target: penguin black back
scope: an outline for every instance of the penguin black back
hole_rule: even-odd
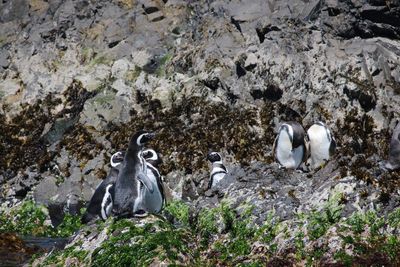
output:
[[[112,212],[118,216],[130,216],[132,213],[135,205],[135,201],[138,197],[140,192],[140,183],[143,183],[147,187],[152,188],[152,187],[145,175],[146,171],[146,165],[141,154],[143,149],[143,146],[154,137],[154,134],[147,131],[142,130],[133,135],[130,140],[128,148],[126,151],[122,165],[115,184],[114,193],[112,197],[114,202]]]
[[[113,154],[110,160],[111,166],[110,172],[106,178],[99,184],[90,200],[86,210],[81,219],[81,222],[85,224],[89,222],[99,216],[105,219],[102,215],[102,209],[103,209],[102,205],[104,198],[107,193],[107,187],[110,185],[114,186],[116,180],[119,172],[119,168],[123,160],[124,156],[124,152],[118,152]]]
[[[293,148],[296,148],[300,146],[305,144],[305,132],[303,127],[298,123],[293,121],[290,121],[285,123],[291,126],[293,130],[293,134],[292,138],[293,138],[292,142]]]

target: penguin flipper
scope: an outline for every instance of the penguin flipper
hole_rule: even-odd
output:
[[[306,138],[304,138],[304,150],[302,162],[306,162],[309,157],[311,153],[311,151],[308,139]]]
[[[336,145],[337,146],[336,142],[334,138],[332,138],[331,143],[329,149],[329,156],[332,156],[334,153],[336,149]]]
[[[150,182],[148,176],[143,173],[139,173],[137,178],[138,178],[139,181],[144,185],[145,185],[150,192],[151,193],[155,192],[154,191],[154,189],[152,183]]]
[[[276,151],[276,146],[278,141],[279,135],[277,135],[274,141],[272,150],[274,159],[275,161],[277,160],[276,156],[276,152],[275,149]]]
[[[213,177],[211,175],[208,183],[207,189],[211,189],[213,181]]]

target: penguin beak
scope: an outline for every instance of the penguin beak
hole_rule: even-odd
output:
[[[148,140],[152,140],[155,136],[155,133],[148,133],[146,136]]]

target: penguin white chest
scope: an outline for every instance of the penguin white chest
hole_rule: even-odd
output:
[[[310,151],[311,167],[315,168],[321,165],[325,160],[329,160],[330,155],[329,151],[330,149],[331,141],[328,136],[327,130],[323,126],[313,125],[307,132],[310,142]]]
[[[152,168],[147,168],[147,176],[150,182],[153,186],[154,191],[150,192],[146,187],[142,188],[142,194],[141,199],[143,208],[148,212],[153,213],[157,213],[161,211],[163,203],[163,197],[159,189],[158,185],[157,178],[151,169]]]
[[[105,193],[102,200],[101,207],[101,216],[103,220],[106,220],[109,216],[110,215],[113,203],[110,191],[113,185],[112,184],[108,184],[105,190]]]
[[[284,166],[286,168],[295,169],[301,164],[303,156],[304,151],[304,147],[302,146],[296,147],[298,148],[293,149],[292,142],[290,138],[288,133],[285,131],[280,131],[278,138],[278,140],[276,146],[276,157],[280,164]]]
[[[214,187],[225,177],[226,173],[226,172],[223,168],[219,167],[213,167],[212,171],[210,175],[212,180],[212,185],[210,186]]]

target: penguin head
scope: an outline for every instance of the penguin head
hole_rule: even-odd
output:
[[[111,156],[110,162],[112,167],[116,168],[117,167],[123,162],[125,154],[125,151],[119,151],[115,153]]]
[[[287,123],[283,123],[280,127],[279,129],[279,133],[283,132],[282,131],[286,132],[286,134],[287,134],[289,138],[291,143],[293,143],[293,129],[291,125]]]
[[[150,163],[154,166],[155,166],[159,165],[162,161],[160,157],[158,155],[156,151],[152,149],[146,149],[142,151],[142,156],[146,161]]]
[[[209,154],[208,152],[207,159],[208,160],[212,163],[219,161],[222,161],[222,158],[220,154],[216,152],[210,152]]]
[[[158,156],[156,152],[152,149],[145,149],[144,151],[143,149],[142,155],[145,160],[150,160],[154,161],[158,160]]]
[[[144,130],[140,130],[132,137],[131,142],[133,141],[137,146],[142,147],[148,142],[154,138],[155,134],[151,132]]]

